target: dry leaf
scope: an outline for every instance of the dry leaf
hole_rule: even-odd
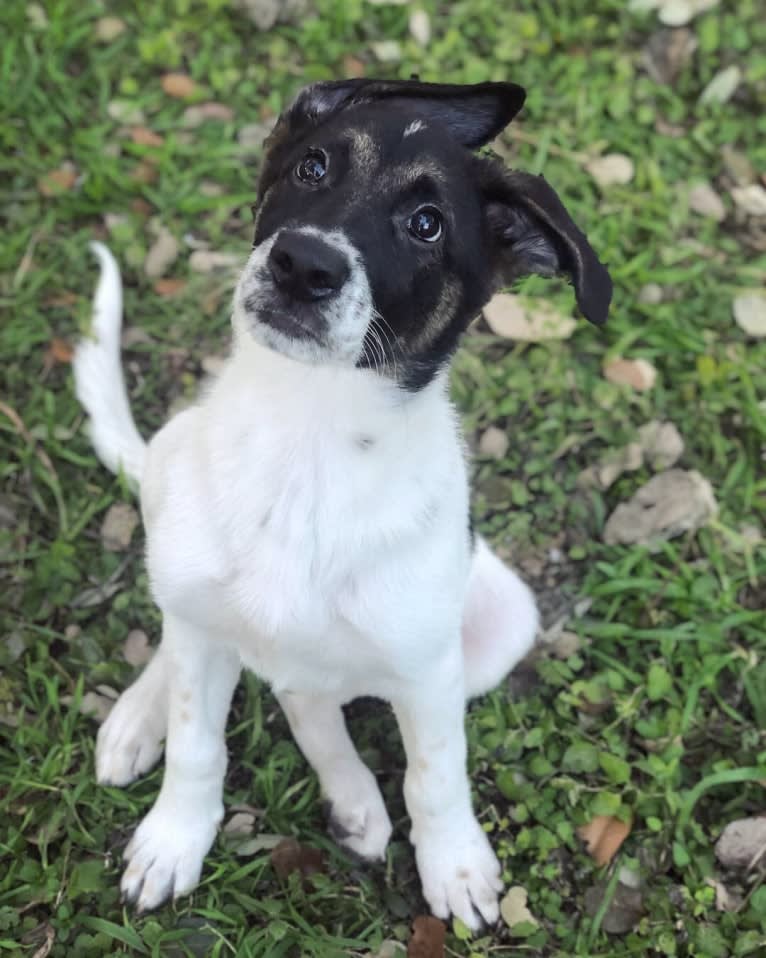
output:
[[[372,51],[377,59],[383,63],[398,63],[402,58],[402,51],[399,42],[395,40],[382,40],[371,44]]]
[[[225,825],[223,829],[224,834],[231,838],[238,838],[250,836],[252,834],[255,824],[255,815],[251,812],[238,812],[233,814]]]
[[[121,552],[128,549],[134,531],[139,522],[139,517],[135,509],[127,503],[116,503],[110,507],[102,524],[100,533],[103,547],[108,551]]]
[[[634,544],[653,545],[698,529],[717,513],[718,508],[710,483],[696,471],[686,471],[679,469],[670,469],[655,476],[642,486],[628,502],[618,505],[605,524],[603,538],[607,544]]]
[[[156,166],[147,160],[141,160],[133,169],[130,174],[131,179],[139,183],[148,185],[154,183],[158,178],[159,172]]]
[[[733,310],[735,321],[746,334],[755,338],[766,337],[766,290],[755,289],[745,292],[737,296],[733,302]]]
[[[605,491],[621,476],[626,472],[635,471],[643,466],[644,452],[641,444],[634,442],[615,450],[611,450],[594,465],[587,468],[580,473],[577,480],[578,486],[583,489],[596,488]]]
[[[366,66],[364,62],[358,58],[350,55],[345,55],[342,62],[344,76],[351,78],[361,78],[365,76],[366,70]]]
[[[701,93],[699,99],[699,104],[708,104],[712,103],[721,104],[727,103],[735,93],[742,80],[743,74],[739,65],[733,64],[717,72]]]
[[[513,340],[529,342],[538,342],[550,339],[565,339],[572,335],[577,323],[573,318],[560,314],[551,304],[544,300],[527,300],[517,295],[506,293],[497,293],[484,308],[484,316],[489,326],[496,335]]]
[[[656,381],[657,372],[654,366],[644,359],[630,360],[622,358],[616,358],[605,363],[603,370],[604,376],[611,382],[621,385],[628,385],[640,391],[650,390]]]
[[[160,296],[164,298],[174,298],[183,292],[187,284],[186,280],[182,278],[161,278],[156,280],[153,286],[154,291]]]
[[[164,142],[164,138],[150,129],[144,126],[136,126],[131,128],[130,133],[132,141],[139,145],[151,147],[157,147],[162,146]]]
[[[131,665],[135,667],[140,667],[146,665],[152,657],[154,652],[144,631],[139,629],[133,629],[128,635],[122,647],[122,653],[125,660]]]
[[[70,163],[66,163],[59,168],[48,173],[38,180],[38,190],[43,196],[50,197],[57,196],[73,188],[76,182],[77,176],[75,167]]]
[[[97,39],[102,42],[107,43],[112,41],[127,29],[127,25],[122,19],[112,16],[106,16],[98,19],[95,25],[95,34]]]
[[[425,47],[429,44],[431,37],[431,23],[428,13],[422,9],[416,9],[411,14],[409,20],[409,31],[411,36],[421,47]]]
[[[613,816],[596,816],[588,823],[578,828],[578,835],[586,844],[588,852],[600,867],[611,861],[631,831],[632,823],[627,823]]]
[[[320,849],[300,844],[295,838],[285,838],[276,845],[271,852],[270,859],[273,868],[278,877],[284,879],[293,872],[297,871],[304,877],[323,870],[324,854]]]
[[[751,870],[766,854],[766,815],[732,821],[725,827],[715,846],[715,856],[725,866],[732,869]]]
[[[161,276],[177,259],[180,249],[178,242],[171,232],[162,225],[158,231],[157,236],[146,256],[144,264],[144,271],[148,277],[153,278]]]
[[[145,125],[146,119],[143,110],[131,101],[121,100],[112,100],[107,105],[107,114],[113,119],[127,125]]]
[[[243,264],[243,256],[238,253],[220,252],[208,250],[197,250],[190,255],[189,264],[192,271],[200,273],[209,273],[218,270],[231,270],[235,268],[240,268]]]
[[[231,121],[234,117],[234,111],[230,107],[218,102],[208,102],[197,105],[187,107],[182,118],[182,124],[188,128],[194,128],[198,127],[207,121],[219,121],[224,122]]]
[[[731,193],[733,199],[737,207],[748,215],[756,217],[762,217],[766,216],[766,189],[762,186],[758,184],[751,184],[749,185],[736,187],[732,188]]]
[[[719,222],[724,221],[726,214],[726,210],[721,198],[709,184],[703,182],[694,185],[689,192],[688,200],[690,209],[699,215],[707,217]]]
[[[130,210],[141,217],[148,217],[153,211],[153,207],[148,201],[141,197],[137,197],[130,201]]]
[[[643,63],[651,77],[658,83],[667,85],[672,84],[690,60],[698,45],[697,38],[691,29],[661,29],[650,37],[642,53]]]
[[[73,356],[73,348],[70,343],[58,337],[51,338],[48,348],[48,356],[54,362],[63,364],[67,364],[71,363]]]
[[[419,915],[413,921],[413,932],[407,947],[407,958],[445,958],[446,926],[444,922],[434,916],[426,915]]]
[[[509,445],[509,440],[507,434],[502,430],[494,426],[490,426],[481,436],[478,446],[478,450],[481,455],[489,457],[498,460],[502,459],[508,451]]]
[[[613,185],[625,185],[633,179],[635,171],[634,163],[631,158],[623,154],[614,153],[595,158],[586,164],[587,170],[600,187],[607,187]]]
[[[515,886],[510,888],[500,903],[500,913],[507,926],[512,929],[516,926],[523,923],[529,923],[537,926],[539,923],[529,910],[527,906],[528,894],[525,888],[521,886]]]
[[[165,93],[171,97],[184,99],[189,97],[194,94],[196,87],[195,81],[188,74],[176,73],[166,73],[161,79],[161,86]]]
[[[99,724],[103,723],[108,716],[114,704],[115,700],[109,696],[104,695],[94,691],[88,691],[83,695],[79,710],[81,714],[96,718]]]

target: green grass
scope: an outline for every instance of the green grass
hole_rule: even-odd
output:
[[[94,722],[77,711],[81,694],[103,683],[122,689],[134,676],[119,650],[131,628],[157,636],[158,614],[149,601],[139,533],[126,556],[103,552],[97,530],[109,504],[130,499],[127,489],[98,466],[85,437],[67,366],[45,361],[52,337],[72,340],[87,321],[95,271],[86,242],[103,231],[104,213],[123,217],[108,237],[125,270],[127,322],[152,336],[125,353],[134,406],[146,433],[160,425],[170,402],[194,390],[202,357],[225,348],[228,292],[220,278],[188,274],[186,248],[173,270],[189,282],[176,299],[158,297],[140,267],[151,237],[146,215],[213,248],[247,253],[257,157],[240,153],[236,131],[275,112],[303,81],[344,75],[350,55],[364,61],[368,73],[468,81],[511,78],[530,90],[523,120],[504,142],[514,166],[546,173],[613,272],[616,303],[604,334],[583,323],[567,343],[533,346],[502,344],[480,330],[469,336],[452,379],[469,437],[494,423],[508,430],[512,445],[502,462],[476,462],[476,518],[482,530],[532,577],[550,619],[586,597],[591,606],[568,626],[584,639],[569,659],[542,658],[516,698],[501,690],[473,705],[468,726],[476,804],[504,864],[506,882],[525,886],[539,927],[524,939],[501,927],[470,941],[460,927],[450,930],[451,956],[763,955],[766,951],[766,891],[762,873],[723,874],[712,848],[727,821],[764,810],[766,767],[766,549],[742,544],[742,525],[766,526],[766,341],[747,340],[731,318],[736,291],[764,283],[763,231],[733,212],[724,147],[734,147],[762,174],[766,169],[766,23],[759,0],[726,1],[694,22],[699,48],[672,88],[652,81],[641,66],[641,50],[658,23],[619,0],[501,3],[496,0],[420,1],[431,17],[434,37],[424,52],[407,35],[408,8],[348,0],[316,0],[317,14],[261,34],[223,0],[121,3],[57,0],[37,6],[6,0],[0,13],[0,171],[4,193],[0,277],[0,597],[0,952],[26,955],[176,955],[331,956],[373,952],[384,938],[407,940],[411,918],[423,911],[401,797],[402,755],[393,721],[383,708],[365,702],[351,708],[352,731],[385,792],[396,827],[386,866],[361,868],[326,839],[317,788],[270,694],[252,678],[238,691],[230,726],[227,801],[255,806],[263,833],[293,835],[327,850],[325,873],[304,881],[276,878],[266,849],[242,857],[217,841],[195,895],[143,918],[118,903],[120,850],[159,787],[160,770],[125,791],[94,786]],[[687,441],[682,463],[710,479],[721,507],[715,523],[652,554],[642,547],[606,547],[599,538],[606,515],[650,474],[630,474],[605,494],[577,492],[577,473],[653,418],[673,420]],[[605,907],[586,915],[584,893],[601,880],[611,895],[621,866],[641,876],[645,914],[625,935],[604,933]],[[596,867],[576,836],[576,828],[596,813],[632,819],[632,832],[609,870]],[[189,71],[199,86],[193,102],[216,100],[234,108],[234,120],[182,128],[183,103],[164,95],[159,80],[167,70]],[[656,388],[638,395],[603,380],[603,359],[618,354],[649,359],[660,371]],[[637,166],[634,182],[600,193],[583,166],[583,154],[598,149],[630,154]],[[686,186],[700,178],[717,184],[729,215],[720,226],[688,211]],[[147,126],[165,137],[162,147],[136,146],[106,108],[115,99],[143,110]],[[718,70],[736,62],[744,71],[741,89],[728,105],[699,106],[698,95]],[[56,197],[41,196],[38,181],[67,161],[75,165],[76,183]],[[744,897],[737,913],[719,912],[708,879],[715,876]],[[106,12],[123,17],[128,29],[109,44],[94,40],[95,21]],[[377,65],[370,46],[383,38],[401,41],[402,62]],[[571,290],[539,281],[531,286],[570,310]],[[664,287],[663,303],[644,306],[637,293],[649,281]],[[149,156],[157,173],[152,183],[134,178],[136,166]],[[118,588],[102,601],[92,588],[108,581]]]

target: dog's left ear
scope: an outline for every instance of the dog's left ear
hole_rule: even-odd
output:
[[[486,160],[477,160],[481,165],[480,182],[484,197],[485,216],[489,233],[496,278],[499,284],[507,284],[519,277],[533,273],[544,275],[568,274],[574,286],[577,303],[583,315],[592,323],[602,326],[606,321],[612,296],[612,281],[606,268],[599,260],[584,234],[575,224],[556,193],[543,177],[519,171],[510,172]]]

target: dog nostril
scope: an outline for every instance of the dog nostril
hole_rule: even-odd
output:
[[[293,266],[293,262],[291,257],[285,250],[272,250],[271,259],[281,273],[288,275],[292,272]]]
[[[330,273],[324,270],[318,269],[314,269],[309,272],[308,279],[309,286],[316,290],[327,290],[335,288],[336,284]]]

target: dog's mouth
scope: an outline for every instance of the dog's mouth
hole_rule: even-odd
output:
[[[255,325],[261,324],[289,339],[312,342],[320,346],[326,345],[327,321],[316,307],[309,304],[291,301],[277,290],[267,288],[270,284],[262,282],[259,289],[246,297],[243,304],[247,314]]]

